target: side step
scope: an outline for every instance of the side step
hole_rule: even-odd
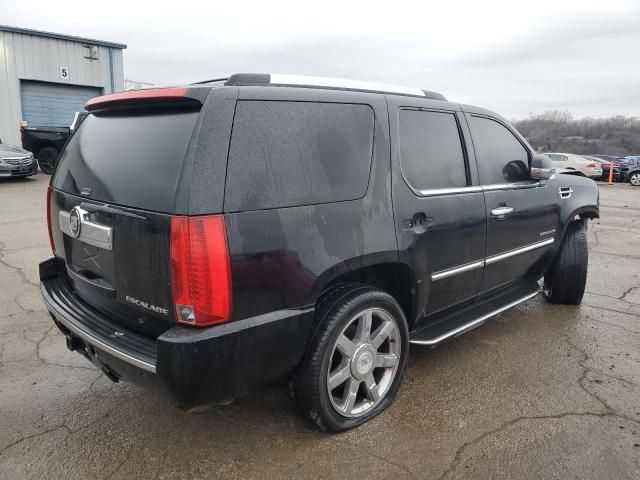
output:
[[[489,319],[534,297],[541,291],[537,282],[531,281],[525,285],[507,290],[498,297],[477,301],[456,312],[430,322],[410,333],[410,344],[434,346],[446,340],[460,335],[479,326]]]

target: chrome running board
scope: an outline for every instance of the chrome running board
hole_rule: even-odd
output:
[[[482,315],[481,316],[463,324],[432,338],[428,338],[428,332],[429,328],[424,329],[414,332],[410,339],[410,343],[417,345],[434,346],[450,338],[458,336],[481,325],[487,320],[516,306],[538,295],[542,291],[538,288],[537,290],[524,296],[512,301],[505,305],[499,308]],[[452,320],[449,321],[445,320],[442,322],[451,323],[454,325],[459,325],[459,323]]]

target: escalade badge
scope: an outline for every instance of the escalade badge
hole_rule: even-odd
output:
[[[71,211],[69,215],[69,228],[70,232],[74,238],[78,238],[80,234],[81,230],[82,216],[79,207],[74,207]]]
[[[126,301],[133,304],[145,309],[164,315],[169,315],[169,310],[160,306],[156,306],[147,302],[125,295]]]

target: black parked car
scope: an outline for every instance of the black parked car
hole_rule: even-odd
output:
[[[486,320],[538,294],[542,277],[546,297],[554,303],[579,304],[583,296],[587,267],[586,222],[600,215],[597,184],[587,178],[553,174],[548,156],[537,156],[519,133],[501,117],[484,109],[453,103],[432,92],[333,80],[238,73],[227,80],[177,88],[143,90],[100,97],[87,103],[89,114],[63,151],[48,193],[49,232],[54,256],[40,264],[41,292],[54,321],[67,338],[67,346],[87,357],[113,380],[130,380],[165,393],[186,407],[230,400],[264,386],[291,378],[294,395],[308,417],[322,430],[339,431],[355,427],[380,413],[390,404],[401,382],[410,346],[435,346],[475,327]]]
[[[87,112],[78,112],[74,115],[74,119],[69,127],[49,126],[43,126],[27,127],[21,128],[21,139],[23,148],[33,153],[38,162],[42,172],[50,175],[53,171],[57,162],[60,153],[74,130],[79,126],[86,116]]]
[[[627,177],[626,178],[629,183],[634,186],[640,186],[640,162],[638,162],[636,166],[631,167],[627,173]]]
[[[4,143],[0,139],[0,178],[9,177],[25,177],[37,174],[37,164],[34,160],[32,154],[18,147]]]
[[[611,155],[605,155],[599,154],[589,156],[606,162],[614,164],[614,178],[618,173],[616,181],[624,181],[627,177],[628,171],[631,165],[624,157],[620,157]],[[603,167],[603,180],[608,180],[609,170],[604,171],[604,165]]]
[[[600,178],[601,181],[609,181],[610,169],[613,168],[612,181],[617,182],[625,181],[623,177],[622,177],[619,164],[593,156],[586,156],[584,157],[600,164],[602,168],[603,172]]]

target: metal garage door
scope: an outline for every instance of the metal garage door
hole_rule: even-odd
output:
[[[44,82],[21,80],[21,89],[22,119],[27,121],[29,126],[69,126],[73,119],[74,113],[82,110],[87,100],[102,94],[102,88],[58,84]]]

